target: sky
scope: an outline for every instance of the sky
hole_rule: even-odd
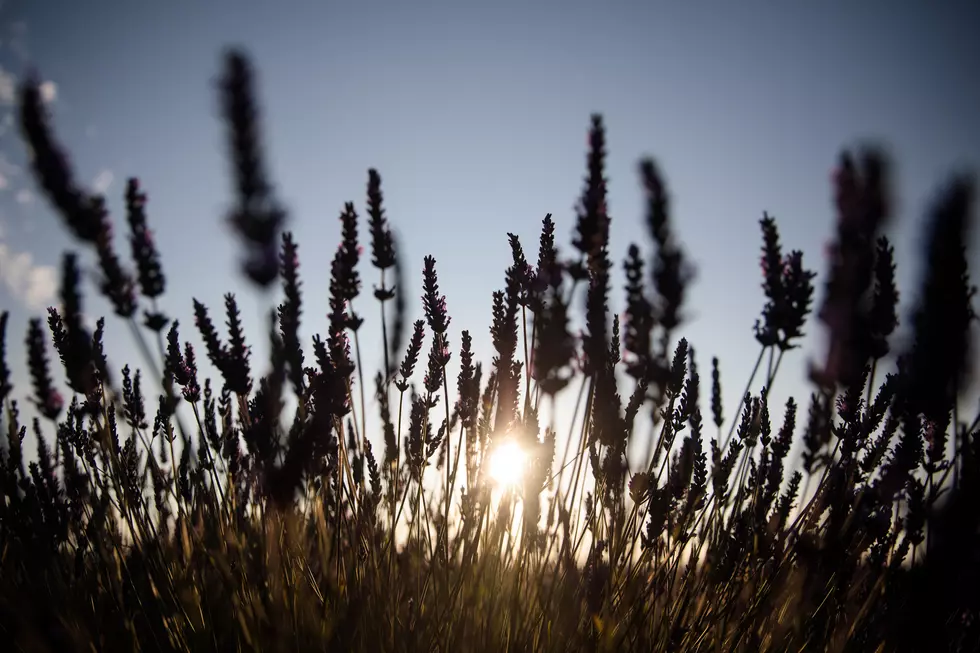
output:
[[[561,245],[569,252],[576,200],[581,192],[590,113],[600,112],[607,124],[611,255],[620,263],[631,241],[650,251],[636,166],[641,156],[653,156],[669,185],[672,225],[698,270],[681,332],[697,349],[706,414],[711,356],[720,356],[729,418],[759,351],[751,329],[764,303],[759,262],[763,210],[777,218],[784,249],[801,249],[806,267],[818,271],[817,301],[822,294],[824,245],[833,231],[830,176],[841,148],[881,142],[895,158],[896,216],[892,232],[905,311],[913,305],[923,215],[948,175],[980,168],[980,88],[978,84],[980,4],[966,0],[942,2],[581,2],[330,2],[226,0],[151,2],[7,0],[0,8],[0,306],[11,311],[7,357],[26,398],[22,340],[28,318],[57,303],[57,268],[63,252],[77,248],[32,179],[11,113],[16,80],[32,66],[40,74],[54,123],[81,182],[106,195],[122,235],[125,179],[137,175],[149,195],[148,213],[169,285],[162,306],[183,325],[182,338],[201,343],[193,327],[191,296],[209,305],[218,321],[223,293],[236,292],[257,354],[256,369],[264,370],[264,313],[278,297],[254,294],[238,272],[238,247],[223,221],[233,198],[216,86],[224,47],[244,46],[255,63],[269,171],[298,241],[305,302],[303,336],[325,332],[330,259],[339,240],[339,213],[348,200],[363,214],[367,168],[377,167],[411,283],[412,318],[421,317],[421,258],[433,254],[452,318],[451,344],[458,361],[459,329],[471,330],[480,360],[489,365],[491,299],[510,260],[506,232],[516,232],[533,260],[543,215],[553,212]],[[786,356],[773,397],[773,421],[781,421],[784,398],[792,394],[806,411],[806,357],[823,357],[822,331],[812,319],[802,348]],[[108,352],[115,368],[141,361],[124,325],[108,317]],[[111,312],[90,285],[86,304],[94,316]],[[365,361],[376,359],[378,338],[364,332]],[[360,270],[367,290],[378,278],[366,263]],[[622,309],[622,278],[617,275],[613,301]],[[371,322],[377,311],[364,300],[360,304]],[[116,249],[128,258],[128,247],[120,237]]]

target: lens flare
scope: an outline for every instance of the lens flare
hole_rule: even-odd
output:
[[[527,454],[514,440],[505,440],[491,450],[488,469],[490,476],[497,485],[503,487],[512,487],[517,485],[521,482],[527,463]]]

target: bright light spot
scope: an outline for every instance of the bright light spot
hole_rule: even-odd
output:
[[[514,440],[505,440],[491,450],[488,463],[490,476],[497,485],[504,487],[513,487],[521,482],[527,462],[527,454]]]

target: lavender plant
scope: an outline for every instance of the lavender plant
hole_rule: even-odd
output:
[[[653,160],[640,162],[652,256],[634,243],[625,252],[625,312],[620,320],[611,310],[613,256],[606,199],[604,123],[594,115],[570,258],[561,254],[551,214],[544,217],[535,265],[517,236],[508,234],[513,259],[491,301],[493,359],[478,362],[469,330],[454,344],[448,334],[452,301],[440,292],[435,258],[421,261],[424,317],[409,325],[403,271],[419,265],[403,260],[386,214],[380,174],[368,171],[366,210],[371,256],[361,257],[360,217],[353,202],[341,208],[342,240],[332,259],[326,334],[302,341],[301,250],[265,175],[252,67],[244,53],[230,52],[221,89],[237,195],[229,221],[244,244],[243,272],[259,290],[282,285],[282,299],[270,313],[268,362],[253,359],[235,296],[224,297],[225,337],[205,304],[193,299],[198,345],[158,305],[168,291],[163,263],[150,235],[151,207],[137,180],[129,180],[125,197],[133,273],[116,256],[106,201],[76,184],[33,80],[20,89],[20,124],[39,184],[80,245],[94,249],[102,276],[96,287],[128,325],[144,356],[143,367],[110,365],[103,350],[104,320],[88,331],[76,252],[63,257],[59,307],[30,322],[25,344],[35,417],[24,416],[7,364],[7,312],[0,314],[0,628],[13,650],[291,650],[980,651],[980,413],[969,421],[960,414],[969,380],[974,313],[966,250],[973,213],[973,182],[958,178],[941,190],[927,222],[921,290],[905,350],[889,350],[899,318],[894,249],[882,233],[890,218],[888,160],[879,152],[844,153],[835,182],[837,228],[818,317],[829,337],[826,358],[810,365],[814,389],[805,413],[793,398],[780,410],[769,402],[785,352],[796,347],[809,324],[816,276],[797,249],[784,255],[775,218],[762,217],[762,287],[767,299],[754,330],[761,352],[738,406],[725,417],[720,361],[711,360],[710,427],[702,414],[700,361],[682,329],[693,267],[674,233],[665,179]],[[372,318],[360,299],[369,274],[363,259],[370,259],[384,364],[373,376],[361,363],[361,325]],[[571,427],[563,438],[554,421],[558,396],[578,390]],[[502,485],[495,467],[504,450],[523,473]],[[61,362],[70,397],[59,394],[48,344]],[[572,333],[578,297],[583,298],[582,335]],[[366,378],[379,415],[368,420]],[[446,368],[456,356],[460,364],[454,390]],[[38,444],[34,457],[23,449],[28,428]],[[878,374],[889,353],[898,357],[895,371]],[[633,442],[649,434],[649,448],[639,457]],[[797,441],[804,450],[799,466],[788,454]],[[202,378],[204,356],[218,377]]]

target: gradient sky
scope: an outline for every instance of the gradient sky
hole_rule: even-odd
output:
[[[699,270],[683,331],[697,350],[706,395],[711,356],[720,355],[730,414],[758,352],[751,329],[764,301],[760,285],[758,221],[765,209],[777,218],[785,249],[803,249],[805,264],[824,276],[823,246],[832,230],[829,179],[840,149],[870,138],[884,142],[896,159],[897,217],[893,233],[906,309],[911,307],[917,271],[909,260],[919,243],[922,217],[937,188],[952,171],[980,169],[979,3],[973,2],[606,2],[252,2],[226,0],[150,2],[9,0],[1,7],[0,100],[9,114],[9,83],[33,64],[48,85],[57,133],[70,152],[80,179],[106,191],[123,235],[122,195],[127,177],[138,176],[149,193],[148,211],[169,281],[164,307],[183,324],[182,337],[200,341],[192,326],[191,295],[218,310],[223,292],[238,292],[257,353],[265,351],[260,313],[272,299],[254,296],[238,275],[236,243],[228,238],[223,218],[232,197],[215,85],[223,47],[241,44],[255,57],[270,172],[298,238],[305,295],[304,335],[324,332],[329,262],[339,238],[339,210],[350,199],[363,211],[367,168],[380,170],[389,216],[400,237],[414,299],[420,293],[422,256],[434,254],[453,320],[452,345],[458,349],[460,328],[469,329],[488,364],[491,292],[502,287],[509,256],[506,231],[518,233],[534,257],[541,218],[552,211],[566,249],[585,170],[586,131],[593,111],[606,117],[613,258],[620,260],[631,240],[648,247],[636,169],[639,156],[652,155],[670,186],[673,225]],[[26,320],[51,302],[61,253],[74,245],[25,170],[25,150],[7,121],[0,148],[0,305],[12,311],[8,352],[20,380]],[[784,360],[777,400],[792,392],[806,408],[805,356],[823,356],[820,329],[811,321],[804,350]],[[116,367],[139,360],[124,326],[109,318],[109,352]],[[93,313],[109,312],[90,290],[87,302]],[[377,282],[373,268],[361,266],[366,284]],[[621,284],[617,276],[615,306],[622,307]]]

